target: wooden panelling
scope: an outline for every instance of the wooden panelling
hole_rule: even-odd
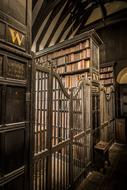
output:
[[[26,23],[26,6],[27,0],[21,0],[23,1],[19,0],[15,0],[15,2],[12,0],[1,0],[0,4],[1,3],[0,9],[10,16],[14,18],[20,22],[24,24]]]
[[[6,95],[7,93],[6,98],[6,123],[13,123],[20,122],[25,120],[25,89],[23,88],[18,87],[14,87],[8,86],[6,89]]]
[[[1,125],[2,116],[1,118],[2,112],[2,87],[0,85],[0,123]]]
[[[13,58],[8,58],[7,69],[7,76],[8,78],[12,78],[21,80],[25,80],[26,78],[26,69],[27,65],[24,63],[17,60],[11,59]]]
[[[19,130],[14,130],[3,132],[0,133],[0,139],[2,139],[1,144],[0,154],[3,155],[4,153],[4,160],[3,158],[2,160],[3,156],[1,157],[0,162],[0,170],[3,175],[4,175],[13,171],[19,168],[23,165],[24,165],[24,153],[25,137],[25,133],[24,129],[17,129]],[[16,146],[15,144],[16,141]]]
[[[0,23],[0,39],[5,39],[5,23],[1,22]]]
[[[116,119],[116,140],[118,143],[122,143],[125,144],[126,142],[126,133],[125,129],[126,125],[126,120],[123,118],[118,118],[120,119]]]
[[[8,0],[1,0],[1,2],[0,2],[1,4],[0,4],[1,6],[0,6],[0,10],[5,11],[6,10],[7,11],[8,9],[7,9],[7,6],[8,6]],[[7,10],[6,9],[7,9]]]
[[[18,177],[13,181],[9,182],[4,186],[4,190],[13,190],[11,189],[16,190],[24,190],[25,186],[24,188],[24,175],[22,175]]]
[[[3,56],[0,55],[0,76],[2,76],[3,72]]]
[[[27,71],[28,61],[23,58],[22,58],[18,56],[13,56],[12,54],[8,54],[7,56],[1,54],[0,57],[0,77],[6,78],[15,79],[23,81],[23,80],[26,81],[27,77]]]
[[[31,130],[30,125],[30,117],[31,79],[31,68],[32,56],[30,55],[31,49],[30,50],[31,34],[31,6],[32,0],[0,0],[0,190],[26,190],[30,189],[30,182],[29,178],[30,172],[30,166],[28,166],[32,163],[28,161],[30,153],[29,140],[29,131]]]

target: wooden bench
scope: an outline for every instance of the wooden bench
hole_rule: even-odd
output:
[[[105,173],[105,165],[106,161],[109,167],[110,166],[109,153],[110,143],[104,141],[100,141],[94,146],[95,154],[95,166],[97,170],[103,169],[103,173]]]

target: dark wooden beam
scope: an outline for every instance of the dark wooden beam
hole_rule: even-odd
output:
[[[107,13],[106,9],[104,5],[104,3],[100,2],[100,7],[102,14],[102,15],[103,21],[107,15]]]
[[[88,1],[92,1],[90,0],[88,0],[87,3],[83,4],[82,5],[81,1],[77,0],[77,2],[75,1],[74,9],[75,10],[71,11],[71,16],[73,20],[77,19],[79,16],[83,14],[84,10],[84,8],[88,5]]]
[[[125,2],[127,2],[126,0],[104,0],[104,3],[108,3],[116,1]]]
[[[33,10],[38,0],[32,0],[32,10]]]
[[[82,30],[83,32],[85,27],[87,29],[84,31],[91,29],[95,27],[91,27],[94,26],[94,23],[95,23],[96,26],[96,22],[97,24],[98,22],[99,21],[95,21],[95,22],[91,24],[87,26],[85,26],[85,21],[83,22],[82,23],[79,28],[76,34],[76,35],[81,33]],[[104,24],[104,20],[106,19],[107,15],[106,9],[104,7],[104,9],[101,7],[99,8],[103,9],[102,12],[103,15],[101,20],[99,20],[100,23],[101,21],[101,26],[103,22],[103,26]],[[107,0],[103,1],[105,5],[105,3],[110,3],[114,1],[119,1],[117,0]],[[95,4],[95,1],[94,3],[95,7],[101,6],[99,2],[99,4]],[[121,0],[121,2],[124,1],[126,0]],[[108,16],[108,19],[110,16],[112,15]],[[100,0],[97,1],[100,2]]]
[[[61,9],[65,2],[65,0],[64,0],[58,4],[53,10],[53,11],[50,16],[45,26],[44,27],[43,31],[42,31],[40,36],[39,37],[37,41],[36,47],[36,51],[39,51],[39,47],[42,40],[48,29],[48,28],[50,25],[55,16],[56,16]]]
[[[87,26],[82,27],[79,31],[78,29],[78,34],[80,34],[87,31],[92,29],[95,28],[93,29],[98,30],[105,27],[110,25],[113,24],[124,21],[127,21],[127,8],[125,8],[125,9],[113,14],[106,17],[105,21],[104,23],[102,19],[101,19],[95,22],[90,24]]]
[[[56,41],[56,43],[59,43],[60,40],[65,31],[66,31],[72,22],[72,18],[70,16],[68,20],[68,21],[65,25],[62,31],[61,32],[61,33],[58,37]]]
[[[82,3],[78,1],[76,2],[75,7],[73,11],[72,13],[71,11],[71,16],[66,24],[63,29],[56,42],[56,43],[60,43],[59,42],[63,34],[69,27],[72,23],[73,21],[74,23],[76,19],[77,20],[80,16],[81,15],[84,13],[84,9],[88,4],[91,0],[88,0],[87,3],[84,4],[84,6],[82,6]],[[72,32],[73,25],[70,31]]]
[[[86,7],[91,3],[91,5],[95,8],[99,6],[102,12],[102,18],[105,19],[107,14],[106,11],[105,6],[103,6],[107,3],[111,3],[116,1],[123,2],[127,2],[126,0],[87,0],[82,3],[81,4],[81,0],[77,0],[73,1],[74,0],[69,0],[68,1],[58,21],[53,30],[51,35],[49,36],[48,40],[45,45],[45,47],[49,46],[50,43],[57,29],[62,21],[66,18],[70,11],[72,14],[72,15],[68,20],[62,31],[58,36],[56,43],[60,43],[59,42],[63,34],[69,27],[72,23],[73,21],[74,23],[69,32],[67,35],[67,39],[75,29],[80,25],[80,26],[76,34],[80,33],[80,31],[84,30],[85,24],[90,14],[91,14],[89,9],[89,13],[85,12],[87,11]],[[32,28],[33,38],[33,42],[42,24],[47,16],[60,2],[62,3],[68,0],[55,0],[54,1],[50,0],[44,0],[44,1],[36,18]],[[46,26],[45,25],[44,29],[37,42],[37,46],[38,48],[40,44],[39,44],[42,40],[45,34],[46,30],[46,28],[48,28],[51,22],[52,21],[48,20]],[[34,8],[37,2],[37,0],[33,0],[33,8]],[[53,19],[53,14],[51,18],[50,16],[50,19]],[[79,17],[82,16],[82,18]],[[69,3],[70,1],[70,5]],[[73,9],[73,13],[72,11]]]
[[[95,4],[93,5],[88,9],[87,10],[86,16],[84,16],[82,20],[79,28],[76,33],[76,35],[80,34],[83,29],[85,28],[85,24],[87,21],[90,15],[95,8],[97,6]]]
[[[85,12],[84,10],[84,15],[83,13],[81,19],[79,16],[79,19],[77,19],[72,27],[73,32],[78,26],[80,26],[77,32],[76,31],[76,35],[80,29],[88,19],[94,8],[94,5],[91,5],[88,9],[87,8]],[[72,32],[71,33],[71,29],[66,38],[67,39],[68,39]]]
[[[127,2],[126,0],[106,0],[103,2],[108,3],[115,1],[120,1]]]
[[[47,1],[44,1],[36,18],[34,23],[32,27],[32,40],[33,42],[35,38],[41,26],[41,25],[46,17],[55,6],[58,5],[59,2],[60,4],[61,0],[53,0],[55,1],[50,1],[48,4]],[[62,0],[64,1],[66,0]]]
[[[51,35],[50,36],[47,42],[44,47],[44,48],[48,47],[56,31],[60,25],[67,16],[71,11],[73,7],[73,5],[72,0],[68,0],[68,1],[63,10],[59,18],[57,23],[54,28]]]

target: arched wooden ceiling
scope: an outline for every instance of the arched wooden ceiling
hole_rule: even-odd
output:
[[[109,17],[116,14],[127,11],[127,0],[33,0],[32,16],[33,21],[32,26],[32,49],[34,52],[39,51],[45,48],[61,42],[65,40],[73,37],[77,34],[81,33],[82,32],[94,23],[98,21],[104,21]]]

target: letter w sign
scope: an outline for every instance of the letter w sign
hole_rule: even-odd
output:
[[[10,36],[11,34],[11,39],[12,43],[16,44],[17,45],[22,46],[24,42],[24,35],[15,30],[11,28],[9,28]]]

